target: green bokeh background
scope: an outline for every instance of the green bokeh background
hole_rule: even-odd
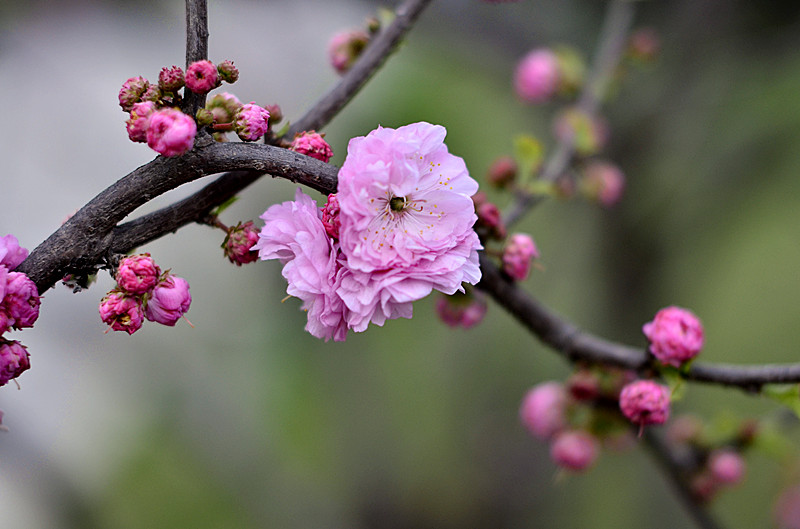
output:
[[[335,344],[318,341],[303,332],[304,318],[295,299],[280,304],[285,288],[278,263],[260,263],[238,270],[219,260],[217,236],[198,226],[144,248],[157,256],[178,244],[187,255],[169,265],[191,280],[195,303],[189,317],[205,329],[153,329],[133,337],[123,369],[131,369],[136,426],[121,429],[100,480],[84,485],[78,476],[67,476],[47,505],[60,527],[169,528],[583,528],[688,528],[691,523],[649,457],[639,448],[603,453],[594,469],[582,476],[562,476],[549,460],[546,445],[529,437],[516,420],[520,397],[536,382],[567,377],[571,368],[492,304],[483,325],[469,331],[450,330],[436,320],[433,297],[416,303],[414,320],[398,320]],[[605,109],[612,133],[606,156],[620,165],[629,179],[624,200],[611,211],[580,201],[545,201],[517,227],[536,238],[545,268],[523,284],[530,293],[583,328],[609,338],[644,347],[640,326],[664,305],[689,306],[704,322],[707,339],[702,360],[734,363],[797,362],[800,237],[800,9],[793,4],[706,1],[637,2],[637,25],[657,28],[664,47],[657,63],[628,71]],[[381,126],[396,126],[422,120],[447,126],[449,151],[462,156],[478,181],[496,156],[509,153],[516,134],[534,134],[551,147],[550,122],[556,107],[522,106],[509,89],[515,61],[533,47],[567,42],[591,56],[606,3],[590,0],[490,4],[472,0],[435,3],[386,67],[325,131],[341,165],[349,138]],[[768,527],[772,501],[782,486],[799,476],[763,452],[748,457],[748,481],[720,495],[711,510],[730,528]],[[693,384],[675,412],[692,410],[705,418],[775,416],[776,405],[738,391]],[[229,214],[254,218],[269,204],[292,196],[292,184],[264,179]],[[232,290],[215,289],[213,283],[222,275],[236,275]],[[213,58],[216,13],[225,3],[210,2]],[[317,11],[335,10],[338,3],[304,2]],[[269,37],[249,34],[248,46],[265,46]],[[311,101],[335,80],[332,75],[312,90]],[[198,237],[208,247],[188,248],[182,237]],[[377,4],[361,3],[350,7],[366,16]],[[270,3],[246,3],[248,10],[270,10]],[[491,191],[490,196],[503,205],[509,198]],[[126,14],[132,3],[115,6]]]

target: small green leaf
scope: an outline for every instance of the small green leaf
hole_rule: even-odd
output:
[[[535,137],[528,135],[519,135],[514,140],[514,154],[520,169],[520,174],[524,180],[532,177],[539,168],[543,160],[544,150],[541,144]]]
[[[229,199],[210,212],[211,217],[217,217],[225,210],[238,200],[238,196],[234,196]]]
[[[291,125],[289,121],[287,121],[275,135],[275,137],[280,138],[281,138],[286,135],[289,130]]]
[[[761,391],[763,395],[788,407],[800,418],[800,385],[796,384],[767,384],[762,387]]]
[[[670,389],[671,395],[671,401],[677,401],[682,399],[686,392],[687,386],[686,382],[680,370],[671,366],[663,366],[660,372],[665,381]]]

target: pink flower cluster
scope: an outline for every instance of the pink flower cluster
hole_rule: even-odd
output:
[[[387,319],[412,316],[412,302],[428,295],[435,289],[448,294],[463,290],[462,283],[476,284],[480,277],[477,251],[482,247],[472,227],[476,219],[471,199],[479,184],[470,177],[462,159],[449,153],[443,141],[446,133],[443,127],[421,122],[394,129],[380,127],[365,137],[353,138],[349,143],[347,157],[339,173],[338,203],[338,240],[329,233],[337,223],[335,210],[330,201],[325,215],[312,199],[298,190],[294,200],[270,207],[261,217],[266,222],[255,247],[262,259],[279,259],[284,266],[282,273],[289,283],[287,293],[300,299],[308,317],[307,330],[317,338],[345,340],[348,330],[364,331],[370,323],[382,326]]]
[[[533,436],[550,443],[550,457],[559,467],[576,472],[584,471],[592,466],[599,454],[599,442],[590,432],[570,426],[567,417],[570,404],[568,395],[562,383],[551,381],[537,385],[525,395],[520,408],[520,420]]]
[[[12,329],[18,330],[32,327],[39,316],[40,297],[36,286],[27,275],[14,271],[28,256],[27,249],[20,247],[18,240],[10,234],[0,238],[0,387],[21,374],[30,367],[28,350],[19,342],[5,339],[1,336]]]
[[[145,319],[172,327],[189,310],[191,299],[188,282],[182,278],[175,276],[168,271],[162,273],[149,254],[145,253],[125,257],[121,259],[116,274],[117,287],[106,294],[100,303],[99,310],[102,321],[115,331],[124,331],[131,335],[140,329]]]
[[[186,115],[177,108],[181,100],[180,90],[185,87],[189,91],[200,94],[204,94],[221,85],[222,81],[234,83],[240,74],[231,61],[224,61],[218,65],[206,60],[191,63],[185,74],[180,67],[163,68],[160,73],[158,84],[151,84],[144,77],[131,77],[123,85],[118,95],[120,106],[131,115],[126,122],[127,131],[131,141],[147,143],[149,147],[164,156],[179,156],[192,149],[197,132],[197,123],[194,117]],[[198,119],[202,126],[209,126],[216,131],[226,132],[234,129],[243,141],[255,141],[268,132],[270,115],[268,110],[253,103],[243,105],[232,95],[224,94],[221,102],[212,98],[205,108],[198,110]]]
[[[673,306],[658,310],[652,322],[645,323],[642,330],[650,342],[649,351],[663,364],[678,367],[698,355],[703,346],[704,340],[704,331],[700,320],[689,310]]]

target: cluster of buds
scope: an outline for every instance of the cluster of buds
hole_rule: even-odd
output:
[[[239,72],[231,61],[224,61],[216,65],[208,60],[201,60],[190,64],[185,73],[179,66],[165,67],[160,71],[158,84],[152,84],[143,77],[131,77],[123,85],[118,95],[120,107],[130,115],[126,125],[130,141],[147,143],[149,147],[164,156],[179,156],[189,151],[193,146],[199,125],[209,127],[215,132],[235,131],[242,141],[256,141],[268,132],[271,121],[270,111],[251,102],[244,105],[229,93],[211,99],[205,108],[199,110],[197,116],[185,115],[178,107],[182,99],[181,90],[203,95],[220,86],[223,82],[232,83],[238,80]],[[276,115],[281,113],[276,105]]]
[[[10,234],[0,238],[0,386],[7,384],[10,380],[15,379],[30,367],[29,356],[26,348],[18,341],[6,339],[3,335],[12,329],[19,330],[32,327],[39,316],[40,297],[36,286],[30,278],[23,273],[14,271],[28,256],[27,249],[20,247],[17,238]]]
[[[665,437],[686,467],[682,469],[687,478],[693,495],[700,502],[710,502],[722,489],[735,486],[743,481],[746,471],[746,464],[743,453],[753,445],[758,431],[757,424],[751,420],[747,420],[738,425],[735,430],[723,436],[707,432],[702,422],[694,415],[683,415],[672,421]]]
[[[121,259],[115,275],[117,286],[106,294],[99,304],[99,311],[102,321],[115,331],[124,331],[131,335],[140,329],[145,319],[172,327],[189,309],[191,302],[188,282],[182,278],[175,276],[168,270],[162,273],[149,254],[145,253],[125,257]]]
[[[601,444],[613,447],[624,445],[621,440],[629,437],[629,429],[617,411],[617,401],[621,387],[630,377],[626,372],[616,370],[598,371],[582,369],[572,375],[565,384],[555,381],[544,382],[534,387],[525,395],[520,408],[520,419],[531,435],[550,444],[550,458],[561,468],[575,472],[585,471],[593,465],[600,453]]]

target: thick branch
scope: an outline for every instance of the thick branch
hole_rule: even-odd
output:
[[[206,0],[186,0],[186,68],[194,62],[208,58],[208,39],[209,33],[208,29],[207,6]],[[195,115],[198,109],[205,105],[206,94],[196,94],[186,87],[182,104],[182,111],[191,116]]]
[[[581,361],[594,364],[611,365],[641,372],[653,366],[651,355],[643,348],[637,348],[609,341],[578,329],[575,325],[550,311],[531,297],[504,275],[488,257],[481,255],[482,279],[478,286],[489,294],[513,316],[543,342],[553,348],[571,362]],[[695,362],[684,376],[689,380],[737,387],[750,391],[758,391],[762,385],[772,383],[800,383],[800,364],[741,366],[735,365],[699,363]]]
[[[324,192],[335,188],[337,169],[333,166],[289,150],[266,145],[211,142],[203,147],[198,147],[183,156],[172,158],[159,157],[126,176],[99,194],[31,253],[18,270],[29,275],[42,293],[50,288],[66,273],[90,271],[107,257],[112,249],[113,229],[124,217],[149,200],[181,185],[204,176],[229,170],[247,169],[282,177]]]
[[[634,14],[633,2],[629,0],[614,0],[609,5],[598,44],[598,51],[579,97],[577,107],[582,113],[594,117],[597,113],[600,102],[605,93],[609,80],[616,69],[623,51]],[[568,137],[558,141],[551,155],[547,160],[539,178],[543,181],[552,182],[564,174],[572,160],[575,153],[574,139]],[[521,192],[516,195],[515,200],[504,219],[505,225],[509,227],[519,221],[528,210],[544,199],[545,195],[535,195],[525,192]]]

